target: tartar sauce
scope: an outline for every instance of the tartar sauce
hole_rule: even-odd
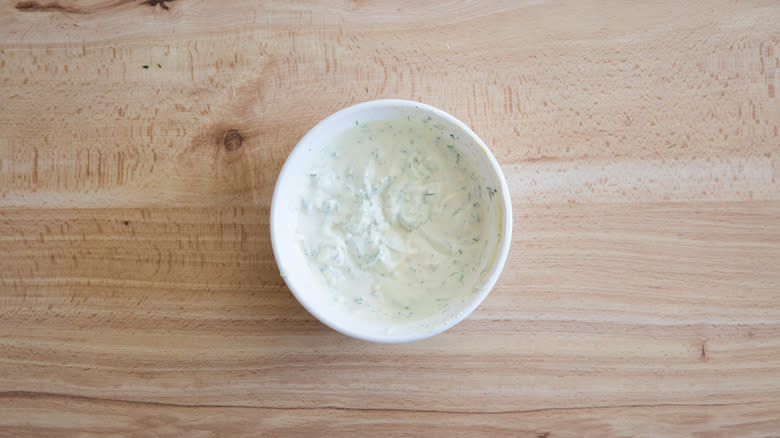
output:
[[[426,317],[449,306],[448,302],[473,291],[484,269],[489,232],[489,205],[495,192],[457,146],[456,137],[427,117],[410,117],[397,120],[360,122],[323,148],[301,196],[297,235],[302,250],[313,272],[327,287],[333,301],[358,317],[392,320],[409,320]]]

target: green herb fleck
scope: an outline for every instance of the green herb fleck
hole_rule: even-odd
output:
[[[143,65],[142,68],[147,69],[149,69],[149,65]]]
[[[667,147],[667,149],[670,149],[676,146],[676,143],[673,144]]]
[[[159,63],[157,63],[158,68],[162,68],[161,64]]]
[[[427,192],[423,194],[425,195],[423,196],[431,196],[435,195],[435,193]]]
[[[355,125],[358,126],[359,124],[358,120],[355,120]]]
[[[457,153],[456,162],[457,163],[459,163],[460,159],[460,155],[461,157],[460,153]]]
[[[455,139],[455,135],[452,133],[450,133],[450,137],[454,140]]]
[[[495,195],[496,191],[495,189],[488,186],[489,187],[486,187],[487,192],[491,200]]]
[[[368,87],[365,87],[365,92],[368,93],[369,92]]]

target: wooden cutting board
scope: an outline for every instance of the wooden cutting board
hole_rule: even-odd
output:
[[[0,436],[68,435],[199,436],[403,436],[411,433],[446,436],[769,436],[780,429],[780,2],[679,1],[319,2],[80,0],[0,1]],[[280,278],[271,253],[268,225],[270,195],[280,167],[298,139],[320,119],[352,103],[391,97],[417,100],[442,108],[469,124],[491,146],[507,177],[513,197],[514,239],[505,273],[482,306],[454,329],[425,341],[399,345],[377,345],[347,338],[321,325],[294,300]]]

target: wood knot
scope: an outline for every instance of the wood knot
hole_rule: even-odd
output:
[[[700,360],[703,361],[707,361],[708,359],[707,346],[707,341],[703,341],[700,348]]]
[[[166,4],[166,2],[171,2],[175,0],[148,0],[143,3],[145,4],[154,7],[159,5],[161,8],[165,10],[169,10],[169,8]]]
[[[24,12],[56,12],[79,13],[84,12],[76,8],[66,7],[55,2],[47,4],[43,4],[35,1],[23,1],[15,4],[14,6],[16,10]]]
[[[229,129],[225,134],[223,143],[226,150],[229,151],[233,151],[238,149],[242,146],[243,138],[239,131],[234,129]]]

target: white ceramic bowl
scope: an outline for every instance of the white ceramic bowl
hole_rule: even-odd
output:
[[[422,339],[439,333],[453,326],[465,318],[484,300],[495,284],[505,264],[511,240],[512,218],[510,196],[506,182],[498,163],[483,141],[469,128],[450,114],[425,104],[404,100],[376,100],[355,105],[339,111],[323,120],[310,130],[293,149],[280,172],[273,195],[270,214],[271,239],[275,258],[282,277],[298,301],[314,316],[329,327],[349,336],[375,342],[404,342]],[[394,120],[410,117],[420,119],[429,117],[456,140],[458,151],[469,159],[488,184],[496,188],[488,220],[495,232],[489,244],[483,273],[474,284],[465,284],[462,290],[453,290],[454,302],[445,309],[413,321],[390,322],[379,319],[375,321],[357,318],[328,304],[328,295],[322,281],[317,281],[300,247],[297,232],[300,198],[309,171],[316,163],[319,148],[355,125],[355,121]]]

